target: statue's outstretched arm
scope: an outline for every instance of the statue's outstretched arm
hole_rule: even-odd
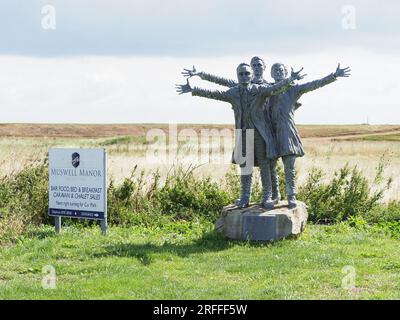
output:
[[[349,67],[341,69],[339,64],[335,72],[321,79],[315,80],[304,84],[298,85],[295,86],[296,90],[296,94],[298,98],[299,97],[303,94],[317,89],[327,85],[335,81],[339,77],[349,77],[350,75],[350,71],[351,71]]]
[[[231,88],[237,85],[237,84],[238,83],[233,80],[221,77],[207,73],[201,71],[199,75],[202,80],[203,80],[215,83],[220,85],[223,86]]]
[[[199,71],[197,71],[195,67],[194,65],[192,70],[188,69],[184,69],[182,73],[185,77],[189,78],[194,76],[198,76],[203,80],[215,83],[220,85],[225,86],[230,88],[236,86],[237,84],[235,81],[207,73]]]
[[[194,96],[198,96],[210,99],[218,100],[222,101],[229,102],[231,101],[230,96],[227,91],[211,90],[203,89],[195,87],[194,87],[192,91],[192,95]]]
[[[299,97],[305,93],[312,91],[327,85],[337,80],[336,79],[336,78],[333,73],[321,79],[315,80],[307,83],[296,85],[295,88],[296,96]]]
[[[303,68],[298,71],[299,72],[294,72],[292,68],[291,76],[275,84],[267,86],[261,86],[260,89],[264,98],[266,98],[270,96],[279,94],[284,92],[290,87],[291,83],[295,80],[299,80],[305,77],[305,75],[302,75],[301,72]]]
[[[203,89],[195,87],[191,87],[189,82],[189,78],[187,78],[187,83],[183,85],[176,85],[176,91],[180,94],[182,94],[191,92],[193,96],[198,96],[221,101],[229,102],[231,101],[229,91],[209,90]]]

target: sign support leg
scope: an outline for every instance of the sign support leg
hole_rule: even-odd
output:
[[[105,237],[107,233],[107,219],[103,219],[102,221],[101,219],[101,227],[102,233]]]
[[[55,229],[56,233],[60,233],[62,224],[61,221],[62,221],[61,218],[62,220],[61,216],[56,216],[54,217],[55,219]]]

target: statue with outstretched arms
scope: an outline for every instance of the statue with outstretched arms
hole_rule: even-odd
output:
[[[184,68],[182,73],[185,77],[190,78],[196,76],[200,77],[203,80],[218,84],[219,85],[231,88],[238,85],[236,81],[201,71],[196,70],[194,65],[192,70]],[[264,79],[264,72],[266,68],[266,65],[263,59],[255,55],[251,60],[250,65],[253,72],[253,76],[251,80],[251,83],[268,86],[274,84],[269,82]],[[296,102],[296,108],[300,107],[302,103]]]
[[[296,207],[296,202],[295,170],[294,167],[296,158],[304,155],[304,150],[294,119],[294,111],[299,107],[295,104],[301,96],[306,93],[317,89],[327,85],[335,81],[339,77],[346,77],[350,76],[350,68],[341,69],[339,64],[335,72],[321,79],[302,84],[297,84],[293,85],[286,91],[278,95],[273,96],[268,100],[265,117],[266,123],[271,123],[276,143],[278,158],[282,158],[284,166],[286,185],[286,191],[289,207]],[[280,201],[278,174],[276,174],[276,167],[277,159],[271,161],[271,175],[273,199],[275,203]],[[280,83],[287,77],[288,73],[286,67],[280,63],[275,63],[271,69],[271,75],[276,83]]]
[[[233,162],[241,165],[241,193],[240,198],[236,201],[236,205],[240,207],[245,207],[249,206],[251,190],[252,174],[252,167],[259,165],[263,188],[263,192],[262,205],[268,209],[272,209],[274,205],[272,199],[271,175],[270,170],[271,165],[269,160],[277,158],[277,152],[271,129],[265,122],[265,111],[263,107],[267,99],[274,95],[282,93],[289,87],[292,81],[302,79],[301,70],[297,72],[292,71],[291,76],[286,78],[281,81],[269,86],[258,85],[251,82],[252,78],[252,69],[248,64],[242,63],[237,68],[238,84],[225,91],[200,89],[196,87],[192,88],[189,83],[189,78],[186,85],[177,85],[177,90],[179,94],[187,93],[191,92],[193,96],[198,96],[230,103],[234,112],[236,133],[236,146],[240,146],[242,152],[238,152],[236,147],[233,154]],[[246,161],[240,161],[244,156]]]

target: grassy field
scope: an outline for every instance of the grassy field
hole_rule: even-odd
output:
[[[387,141],[400,142],[400,134],[388,134],[384,135],[370,135],[362,137],[361,140],[370,141]]]
[[[51,226],[34,227],[15,241],[0,247],[0,299],[305,299],[400,299],[400,251],[398,231],[391,233],[379,228],[365,226],[351,227],[349,222],[329,226],[309,224],[303,234],[297,239],[288,239],[274,243],[258,244],[226,240],[214,231],[212,221],[203,220],[171,222],[166,221],[155,226],[111,226],[107,237],[101,236],[99,228],[72,224],[64,228],[60,235],[55,234]],[[130,176],[134,167],[138,166],[137,175],[142,169],[149,173],[159,168],[162,178],[177,164],[181,164],[187,155],[178,152],[185,142],[177,147],[177,156],[173,164],[150,163],[145,155],[149,146],[145,138],[145,132],[160,125],[34,125],[0,125],[0,177],[13,174],[26,167],[30,159],[45,158],[49,147],[106,147],[109,157],[109,177],[118,182]],[[400,176],[400,145],[397,139],[400,126],[300,126],[306,153],[296,164],[299,185],[305,181],[312,168],[317,167],[326,172],[326,179],[331,179],[334,171],[343,167],[347,163],[357,166],[373,185],[379,167],[384,166],[384,178]],[[199,165],[195,175],[211,176],[216,180],[223,178],[230,167],[229,163],[205,163],[194,157],[192,164]],[[57,289],[43,289],[44,266],[54,267],[57,277]],[[400,200],[400,185],[395,178],[383,201]],[[346,267],[355,270],[355,288],[344,288],[347,281]],[[211,127],[197,124],[195,131]],[[229,126],[211,126],[219,130],[232,128]],[[189,143],[189,153],[198,149]],[[183,125],[179,128],[190,129],[193,125]],[[169,126],[163,125],[165,131]]]
[[[0,137],[61,137],[78,138],[87,137],[94,138],[98,137],[131,136],[140,136],[145,135],[148,130],[154,128],[159,128],[163,130],[168,130],[170,124],[0,124]],[[314,137],[332,137],[348,135],[355,135],[381,133],[400,131],[400,125],[298,125],[301,136],[305,138]],[[178,130],[190,128],[198,132],[202,129],[233,129],[234,125],[226,124],[177,124]]]
[[[146,155],[149,145],[146,141],[146,132],[151,129],[160,128],[164,131],[168,130],[168,125],[145,124],[140,125],[8,125],[2,124],[0,128],[0,175],[17,171],[24,167],[26,160],[45,157],[49,147],[106,147],[109,157],[109,177],[118,182],[132,173],[132,169],[137,165],[139,169],[137,173],[143,170],[150,172],[159,169],[163,178],[173,165],[189,163],[200,166],[196,172],[200,175],[206,176],[210,174],[217,180],[222,179],[229,168],[231,148],[227,148],[225,160],[220,158],[216,161],[204,160],[197,156],[192,156],[199,150],[203,150],[204,146],[200,144],[181,143],[174,151],[177,155],[173,162],[165,163],[148,161]],[[306,152],[306,156],[297,160],[296,164],[299,184],[305,181],[311,168],[316,167],[323,169],[327,173],[326,178],[330,178],[335,170],[348,163],[352,166],[356,165],[373,181],[378,167],[383,157],[386,167],[385,173],[386,177],[395,177],[400,176],[400,143],[392,137],[398,137],[400,126],[392,125],[299,125]],[[178,125],[178,130],[191,128],[197,132],[203,129],[233,129],[230,125],[187,125]],[[385,196],[386,201],[400,198],[400,184],[396,179],[391,189]],[[182,145],[186,145],[188,152],[182,152]]]
[[[5,299],[400,299],[400,248],[398,240],[370,231],[353,229],[344,224],[332,226],[319,226],[309,225],[299,239],[289,239],[271,244],[256,244],[226,240],[212,230],[212,224],[180,223],[152,229],[138,227],[132,228],[111,228],[108,237],[102,237],[98,228],[66,228],[61,235],[56,235],[51,227],[44,227],[35,231],[13,247],[3,248],[0,252],[0,298]],[[53,265],[57,276],[55,289],[42,288],[43,266]],[[354,286],[348,284],[346,267],[355,269],[355,281]]]

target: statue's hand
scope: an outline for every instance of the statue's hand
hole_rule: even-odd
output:
[[[187,82],[185,85],[176,85],[175,88],[176,86],[176,91],[180,94],[191,92],[192,92],[192,89],[189,83],[189,79],[188,77]]]
[[[351,71],[350,67],[348,67],[341,69],[340,67],[340,63],[339,63],[337,68],[334,74],[335,77],[349,77],[350,75],[350,71]]]
[[[195,76],[199,76],[200,72],[197,71],[195,67],[194,65],[192,70],[188,69],[184,69],[184,72],[183,70],[182,75],[188,78]]]
[[[291,76],[292,80],[299,80],[303,79],[306,75],[307,74],[301,74],[301,73],[304,68],[301,68],[299,71],[295,72],[294,71],[292,67],[291,70]]]

